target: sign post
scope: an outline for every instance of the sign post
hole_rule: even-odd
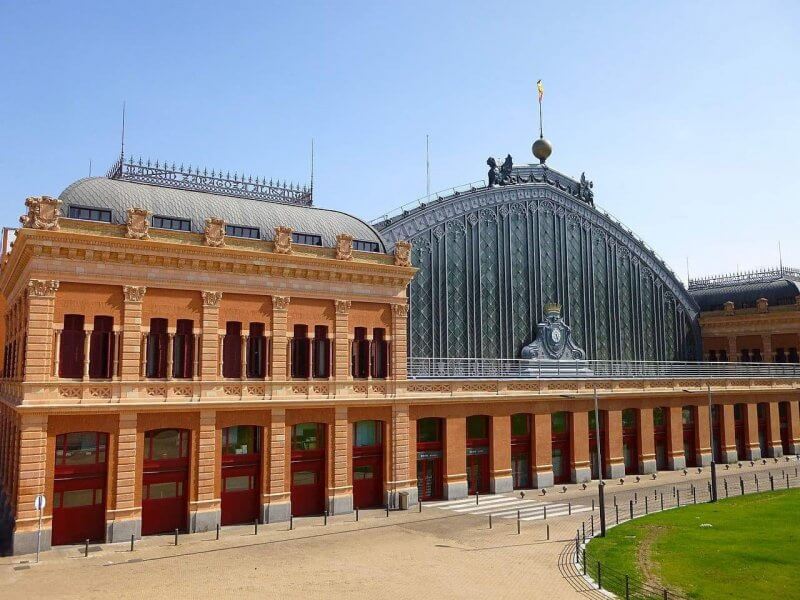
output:
[[[40,562],[39,561],[41,535],[42,521],[43,511],[46,505],[45,495],[40,494],[36,496],[34,503],[34,507],[38,514],[37,546],[36,553],[36,563]]]

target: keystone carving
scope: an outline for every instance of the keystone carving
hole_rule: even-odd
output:
[[[127,286],[127,285],[123,287],[124,300],[127,302],[142,302],[144,296],[146,291],[146,287],[142,286]]]
[[[25,204],[28,209],[28,213],[19,219],[23,227],[36,229],[53,230],[55,231],[59,229],[59,222],[61,201],[47,196],[40,197],[31,197],[27,198]]]
[[[272,296],[273,308],[276,310],[287,310],[290,302],[290,297],[286,296]]]
[[[335,300],[336,310],[336,314],[345,315],[349,313],[351,306],[351,300]]]
[[[411,262],[410,255],[412,246],[410,242],[401,240],[396,242],[394,250],[394,263],[396,266],[407,267],[411,266]]]
[[[31,279],[28,283],[28,290],[29,296],[36,297],[53,297],[59,286],[59,281],[55,280],[45,280]]]
[[[275,252],[281,254],[292,254],[293,251],[292,246],[292,228],[279,226],[275,228],[274,249]]]
[[[768,310],[768,300],[765,298],[759,298],[756,302],[757,311],[760,313],[766,313]]]
[[[336,260],[346,260],[348,261],[353,259],[353,236],[344,233],[337,235],[336,241]]]
[[[205,219],[204,240],[205,244],[212,247],[224,247],[225,243],[226,225],[224,219],[213,217]]]
[[[392,304],[392,310],[396,317],[403,318],[407,318],[409,311],[409,306],[406,304]]]
[[[132,207],[127,210],[126,231],[126,237],[133,239],[144,240],[149,239],[149,218],[152,213],[142,208]]]
[[[222,291],[202,291],[203,305],[205,307],[214,308],[218,307],[222,296]]]

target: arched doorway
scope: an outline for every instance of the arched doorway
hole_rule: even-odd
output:
[[[511,416],[511,448],[513,489],[523,489],[531,487],[531,463],[530,459],[531,449],[531,421],[530,414],[520,413]]]
[[[358,508],[374,507],[383,505],[383,422],[375,420],[365,420],[354,423],[353,466],[353,498],[354,506]]]
[[[466,459],[468,494],[485,494],[489,492],[490,420],[488,416],[469,416],[467,420]]]
[[[252,523],[259,515],[261,444],[258,426],[241,425],[222,429],[222,467],[221,520],[222,526],[241,523]]]
[[[179,429],[160,429],[145,432],[142,498],[142,535],[149,535],[186,529],[188,508],[189,445],[190,434],[189,430]]]
[[[443,441],[444,433],[443,420],[438,418],[424,418],[417,421],[417,474],[418,496],[421,501],[437,499],[441,499],[443,492]]]
[[[696,407],[692,406],[683,406],[682,411],[683,439],[684,453],[686,467],[697,467],[696,436]]]
[[[552,460],[554,480],[555,484],[566,483],[570,482],[570,444],[569,440],[570,426],[570,413],[563,411],[552,414],[551,420],[552,436]]]
[[[291,493],[292,515],[297,516],[315,515],[323,513],[325,509],[325,425],[321,423],[303,423],[292,426],[291,476]]]
[[[52,541],[53,545],[78,543],[88,539],[92,541],[105,541],[105,519],[108,434],[98,432],[75,432],[56,436],[54,478]]]

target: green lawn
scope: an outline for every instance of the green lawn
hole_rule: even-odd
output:
[[[647,565],[660,584],[685,594],[691,598],[714,599],[779,599],[800,598],[800,490],[786,490],[752,495],[722,500],[715,504],[698,504],[654,514],[608,529],[606,539],[597,538],[590,541],[587,554],[590,574],[595,575],[595,565],[598,558],[604,567],[639,578],[645,579],[642,566]],[[650,561],[642,559],[649,554]],[[699,527],[708,523],[712,527]]]

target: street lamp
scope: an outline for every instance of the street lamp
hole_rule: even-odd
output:
[[[597,453],[598,485],[600,520],[600,537],[605,537],[606,529],[604,494],[604,487],[602,471],[602,462],[601,453],[602,441],[600,437],[600,418],[598,406],[598,396],[596,386],[594,389],[594,403]]]
[[[717,502],[717,489],[716,466],[714,448],[714,435],[712,411],[713,408],[712,403],[712,393],[710,384],[707,384],[708,401],[709,409],[709,423],[710,435],[711,457],[711,461],[710,465],[711,469],[711,495],[710,502]]]

